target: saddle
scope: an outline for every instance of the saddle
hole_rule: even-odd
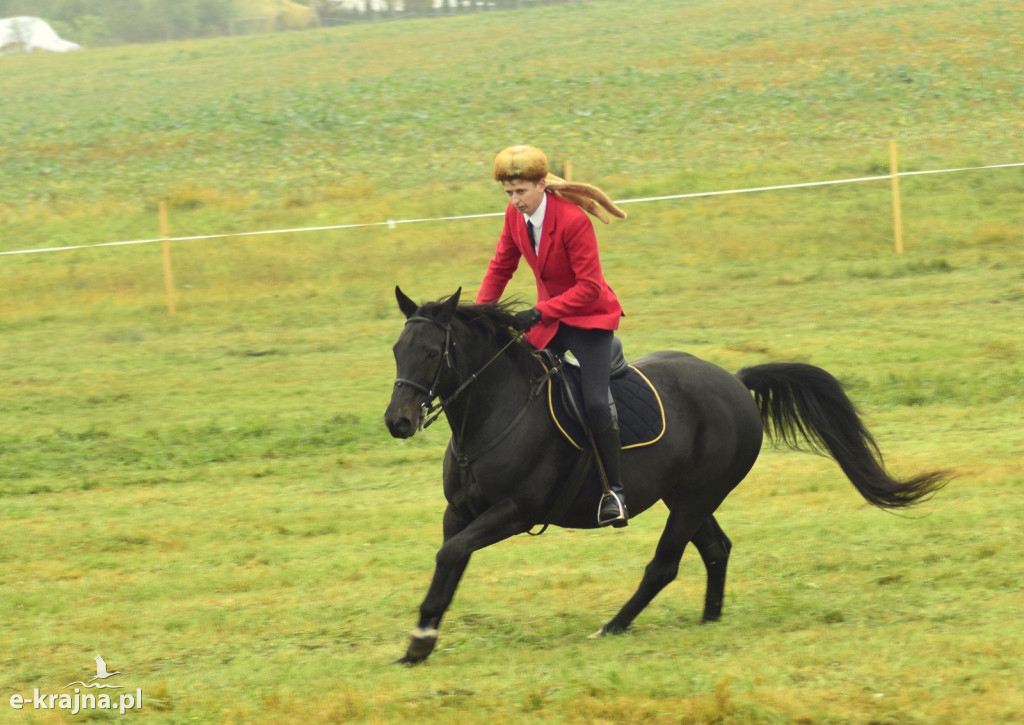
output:
[[[621,340],[617,336],[613,340],[610,386],[617,413],[623,450],[654,444],[664,435],[666,425],[664,408],[658,392],[648,378],[634,366],[628,364],[623,353]],[[582,413],[582,397],[578,363],[567,353],[563,358],[550,350],[540,350],[536,354],[545,368],[548,404],[553,421],[562,434],[575,448],[583,451],[586,447],[587,436]]]

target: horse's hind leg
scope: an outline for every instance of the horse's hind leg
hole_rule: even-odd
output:
[[[732,544],[720,527],[714,516],[709,516],[697,532],[692,541],[702,557],[707,573],[707,584],[702,622],[716,621],[720,618],[723,605],[727,566]]]
[[[597,636],[605,634],[618,634],[624,632],[639,614],[661,590],[677,577],[680,562],[687,543],[703,523],[690,521],[686,513],[681,507],[670,511],[666,525],[658,544],[654,557],[647,566],[640,584],[634,595],[615,616],[594,635]]]

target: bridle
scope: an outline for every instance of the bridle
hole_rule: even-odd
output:
[[[455,395],[436,403],[440,396],[436,389],[444,368],[446,364],[453,371],[457,372],[456,367],[454,349],[455,345],[452,337],[450,324],[443,324],[432,318],[421,316],[414,316],[407,319],[405,325],[421,323],[429,323],[443,330],[445,334],[443,352],[432,381],[428,387],[409,379],[397,377],[394,384],[395,389],[409,387],[423,394],[425,398],[421,405],[421,414],[419,429],[425,429],[435,421],[448,403],[454,399]]]
[[[453,401],[463,392],[492,364],[509,348],[523,337],[523,332],[517,334],[475,372],[467,377],[452,394],[444,399],[436,390],[445,366],[458,375],[456,356],[457,347],[453,337],[450,323],[444,324],[435,319],[423,316],[412,316],[407,319],[405,325],[424,323],[429,323],[444,331],[445,337],[442,355],[432,381],[429,387],[405,378],[397,377],[393,388],[409,387],[425,396],[421,404],[421,413],[419,429],[423,430],[430,426]]]

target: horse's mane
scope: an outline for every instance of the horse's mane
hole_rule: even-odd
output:
[[[485,338],[500,348],[513,340],[518,333],[514,330],[513,321],[517,303],[511,302],[502,302],[495,304],[461,304],[457,306],[454,315],[454,321],[477,333],[482,333]],[[513,360],[526,377],[530,377],[538,370],[539,364],[533,353],[536,349],[522,338],[518,343],[510,346],[506,352]],[[434,318],[445,300],[434,302],[429,302],[420,307],[420,314]]]

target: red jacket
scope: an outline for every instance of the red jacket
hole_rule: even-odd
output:
[[[476,303],[496,303],[523,258],[533,270],[537,288],[537,309],[542,313],[542,320],[526,334],[527,340],[537,348],[544,348],[556,334],[560,321],[577,328],[615,330],[623,313],[620,303],[603,277],[594,227],[586,213],[574,204],[554,194],[548,193],[546,210],[542,228],[539,259],[528,236],[523,214],[510,204],[506,210],[504,226],[476,299]]]

